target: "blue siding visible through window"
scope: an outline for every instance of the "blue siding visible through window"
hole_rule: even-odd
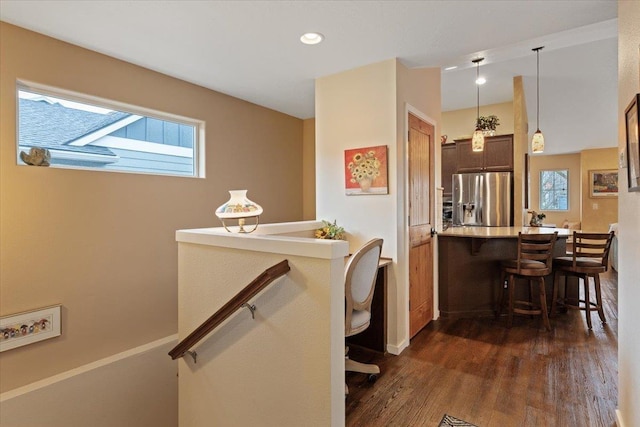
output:
[[[194,128],[189,126],[180,125],[180,146],[188,148],[193,148],[193,143],[195,139]]]
[[[144,141],[146,141],[146,120],[139,120],[129,125],[125,129],[126,133],[124,138],[130,139],[134,139]]]
[[[164,129],[163,139],[164,143],[171,145],[180,146],[179,135],[179,124],[175,123],[164,122],[163,131]]]
[[[163,139],[163,125],[162,121],[156,119],[150,118],[146,118],[146,136],[145,140],[150,142],[161,143],[165,143]]]
[[[145,117],[125,127],[117,130],[111,133],[112,136],[170,145],[188,148],[193,148],[194,135],[194,127],[172,122],[159,120],[153,118]]]

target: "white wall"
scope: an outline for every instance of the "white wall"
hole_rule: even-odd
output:
[[[318,219],[335,220],[347,230],[351,252],[373,237],[384,238],[383,255],[394,259],[388,282],[388,350],[393,353],[401,351],[408,343],[408,260],[405,254],[404,227],[404,145],[406,141],[406,105],[410,104],[429,117],[440,120],[440,74],[430,69],[409,70],[395,59],[391,59],[316,80],[316,210]],[[385,144],[388,148],[388,181],[389,195],[346,196],[344,185],[344,150]]]
[[[348,231],[351,252],[373,237],[384,238],[383,255],[396,259],[397,250],[394,244],[396,232],[395,222],[396,214],[395,194],[397,169],[395,99],[395,60],[389,60],[342,73],[316,79],[316,205],[317,219],[336,220]],[[344,149],[388,145],[388,185],[391,194],[370,196],[346,196],[344,186]]]
[[[640,274],[640,221],[639,217],[640,207],[640,192],[628,193],[622,179],[618,200],[619,222],[619,271],[618,275],[619,329],[619,345],[618,349],[619,365],[619,377],[618,422],[620,427],[629,427],[640,426],[640,351],[640,335],[637,331],[640,320],[640,311],[635,307],[640,298],[640,288],[638,278]],[[635,94],[640,92],[640,24],[640,1],[618,1],[618,72],[619,150],[623,150],[625,141],[624,110]],[[620,169],[620,177],[626,177],[627,169]]]
[[[267,268],[287,259],[291,270],[271,284],[249,301],[256,306],[255,319],[244,309],[233,314],[193,348],[198,353],[197,364],[189,356],[179,359],[179,418],[181,427],[220,426],[336,426],[344,426],[345,419],[344,298],[344,258],[348,253],[347,243],[340,241],[265,235],[265,230],[276,228],[262,223],[256,234],[230,234],[222,229],[179,232],[179,337],[183,339]],[[291,231],[312,231],[319,225],[309,221],[310,227]]]

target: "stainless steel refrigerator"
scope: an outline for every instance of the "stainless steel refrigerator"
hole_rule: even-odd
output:
[[[498,226],[509,226],[513,225],[512,206],[512,172],[489,172],[487,173],[476,173],[454,174],[452,178],[453,200],[453,225]]]

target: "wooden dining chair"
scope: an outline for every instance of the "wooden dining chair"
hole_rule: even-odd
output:
[[[552,258],[553,250],[557,237],[557,232],[542,234],[524,234],[520,232],[518,236],[517,251],[517,259],[507,260],[501,262],[503,282],[500,288],[499,305],[495,316],[499,318],[504,300],[504,292],[508,292],[508,328],[512,326],[513,314],[540,315],[545,328],[550,331],[546,298],[546,291],[544,277],[552,273]],[[515,287],[518,279],[526,279],[529,285],[529,300],[516,300]],[[538,283],[539,303],[533,303],[534,283]],[[506,290],[503,284],[506,278]]]
[[[585,313],[588,329],[592,330],[591,311],[597,311],[602,323],[607,324],[603,308],[600,281],[600,273],[607,272],[609,253],[614,234],[612,230],[608,233],[589,233],[573,232],[573,252],[571,256],[557,257],[553,259],[554,277],[553,296],[551,314],[555,314],[557,304],[573,309],[583,310]],[[584,290],[584,299],[574,298],[558,297],[561,276],[565,276],[565,292],[567,276],[573,276],[583,280]],[[591,300],[589,277],[593,277],[594,281],[595,302]]]

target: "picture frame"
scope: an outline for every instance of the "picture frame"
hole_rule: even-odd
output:
[[[628,106],[625,110],[625,124],[626,146],[627,171],[628,185],[628,191],[632,191],[636,192],[640,191],[640,144],[639,140],[640,108],[640,94],[636,94]]]
[[[30,311],[0,317],[0,352],[2,352],[37,342],[56,337],[61,335],[61,304]]]
[[[610,169],[608,170],[589,170],[589,185],[590,197],[594,198],[599,197],[618,197],[618,169]]]
[[[381,145],[344,150],[345,195],[383,195],[388,194],[388,166],[387,145]]]

